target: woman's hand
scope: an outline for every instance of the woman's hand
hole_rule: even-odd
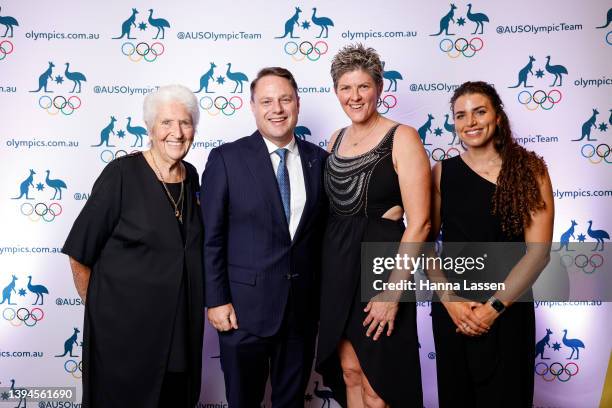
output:
[[[490,329],[490,325],[492,322],[483,321],[482,316],[474,312],[477,308],[482,306],[481,303],[464,300],[458,301],[442,301],[451,318],[457,327],[456,331],[472,337],[484,334]]]
[[[398,302],[392,302],[370,301],[364,310],[368,314],[363,322],[363,327],[369,326],[366,332],[366,336],[370,337],[373,332],[374,334],[373,340],[376,341],[383,334],[386,324],[387,326],[387,337],[392,334],[394,327],[394,320],[398,310]]]
[[[500,314],[488,303],[481,304],[477,307],[473,309],[474,314],[485,324],[491,327],[497,318]]]

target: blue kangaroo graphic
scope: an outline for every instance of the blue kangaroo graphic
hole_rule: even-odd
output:
[[[39,86],[37,90],[29,91],[32,92],[38,92],[42,89],[46,92],[50,93],[54,91],[51,91],[47,90],[48,80],[54,81],[53,80],[52,75],[52,71],[54,66],[53,62],[49,62],[49,65],[46,71],[41,74],[38,81]]]
[[[454,145],[457,137],[454,123],[450,123],[448,122],[449,116],[449,114],[445,114],[445,120],[444,127],[446,131],[452,134],[453,138],[449,144],[450,145]],[[460,141],[456,143],[459,145]]]
[[[74,93],[77,86],[78,84],[78,91],[75,93],[80,93],[81,91],[81,81],[86,82],[86,78],[82,73],[78,72],[69,72],[69,68],[70,64],[66,61],[65,77],[69,80],[71,80],[74,84],[72,91],[70,91],[70,93]]]
[[[215,62],[211,62],[210,64],[210,68],[200,79],[200,86],[199,90],[195,91],[194,92],[194,93],[198,93],[202,91],[204,89],[206,94],[207,93],[214,93],[214,91],[210,91],[208,90],[209,82],[214,79],[213,78],[214,72],[214,68],[216,68]]]
[[[428,119],[425,123],[425,124],[421,126],[418,130],[419,135],[422,141],[423,145],[427,146],[428,145],[432,145],[427,143],[426,142],[426,138],[427,132],[432,133],[431,128],[432,120],[435,118],[430,114],[428,114]]]
[[[13,26],[19,26],[18,22],[17,21],[14,17],[8,16],[0,16],[0,25],[4,25],[6,28],[6,30],[2,38],[6,37],[10,29],[10,33],[9,38],[13,38]],[[0,6],[0,10],[1,12],[1,8]]]
[[[149,9],[149,16],[148,21],[151,26],[156,27],[158,31],[156,35],[153,39],[157,39],[161,32],[161,38],[159,39],[164,39],[165,29],[166,28],[170,28],[170,24],[167,20],[162,18],[158,18],[154,19],[152,16],[153,12],[153,9]]]
[[[103,144],[107,147],[114,147],[116,146],[112,145],[109,144],[110,134],[115,134],[114,129],[114,123],[116,122],[116,118],[113,116],[111,116],[111,120],[109,124],[103,129],[102,130],[100,134],[100,143],[96,145],[92,145],[91,147],[98,147],[103,145]]]
[[[135,20],[138,13],[137,9],[133,8],[132,9],[132,13],[130,17],[122,23],[121,28],[121,35],[118,37],[114,37],[111,39],[121,39],[125,36],[127,35],[127,39],[135,39],[135,37],[130,37],[130,33],[132,26],[136,28]]]
[[[30,169],[30,174],[25,180],[21,182],[20,187],[20,195],[11,199],[21,199],[25,194],[25,198],[29,200],[33,199],[28,196],[29,190],[30,187],[34,188],[33,182],[33,178],[34,174],[36,174],[34,170]]]
[[[579,348],[585,348],[584,344],[581,340],[577,339],[567,339],[567,330],[565,329],[563,330],[564,334],[562,341],[564,345],[572,349],[572,352],[569,358],[566,359],[571,360],[574,354],[575,351],[576,353],[576,358],[574,359],[578,360],[579,358]]]
[[[239,93],[243,93],[243,82],[247,82],[248,81],[248,77],[243,73],[239,72],[231,72],[231,63],[227,63],[227,67],[226,77],[230,80],[236,83],[236,85],[234,89],[231,93],[235,93],[239,85],[240,89]]]
[[[605,25],[599,27],[595,27],[598,29],[607,28],[608,26],[612,21],[612,8],[610,8],[607,13],[607,20]]]
[[[517,85],[508,87],[511,88],[517,88],[522,85],[526,88],[534,87],[532,86],[527,85],[527,81],[528,75],[530,72],[533,76],[532,67],[533,69],[533,62],[536,61],[534,57],[533,56],[529,56],[529,61],[526,66],[522,68],[519,72],[518,77],[518,81]]]
[[[483,34],[484,28],[484,24],[485,22],[489,22],[489,18],[483,13],[471,13],[471,10],[472,4],[468,3],[467,5],[468,7],[467,18],[471,21],[475,22],[476,24],[476,28],[472,35],[477,34],[477,33],[477,32],[480,27],[480,33],[478,33],[479,34]]]
[[[389,85],[385,92],[390,92],[391,87],[391,86],[395,86],[392,92],[396,92],[397,90],[397,80],[403,80],[403,78],[401,74],[397,71],[392,71],[394,70],[389,71],[385,70],[385,63],[386,62],[382,61],[383,74],[382,75],[383,78],[389,80]]]
[[[556,84],[557,80],[559,80],[559,86],[562,86],[562,75],[567,74],[569,74],[567,70],[564,66],[560,65],[550,65],[550,56],[546,56],[547,61],[545,66],[545,70],[555,76],[553,84],[549,86],[553,88]]]
[[[28,289],[31,293],[35,293],[37,296],[35,301],[32,305],[37,305],[38,303],[39,298],[40,300],[40,305],[43,305],[44,301],[44,294],[49,294],[48,290],[45,286],[41,285],[32,285],[31,282],[32,277],[28,275],[28,283],[27,287]]]
[[[325,34],[323,38],[328,38],[328,27],[331,26],[333,27],[334,25],[333,21],[330,18],[326,17],[317,17],[316,14],[317,8],[312,8],[313,12],[311,20],[312,20],[313,24],[317,25],[321,27],[321,31],[317,37],[315,38],[319,38],[323,35],[323,31]]]
[[[304,126],[296,126],[295,131],[294,129],[295,136],[302,140],[306,140],[307,135],[308,136],[311,136],[311,130]]]
[[[589,226],[587,232],[589,236],[597,241],[597,243],[595,247],[592,251],[596,251],[599,245],[601,244],[601,251],[605,250],[604,249],[604,239],[610,239],[609,235],[606,231],[602,230],[592,230],[592,222],[590,219],[588,222]]]
[[[2,301],[0,301],[0,304],[2,304],[6,301],[8,301],[8,305],[15,305],[15,303],[11,303],[11,297],[12,293],[16,293],[15,287],[15,283],[17,279],[15,275],[12,275],[12,280],[2,291]]]
[[[544,357],[544,354],[545,346],[548,346],[550,349],[549,339],[550,341],[550,335],[554,333],[549,329],[547,327],[545,337],[544,337],[536,343],[535,348],[536,352],[535,355],[536,359],[538,355],[539,355],[541,359],[551,359],[549,358]]]
[[[450,6],[450,10],[445,16],[444,15],[440,21],[440,28],[439,32],[435,34],[431,34],[430,36],[438,36],[442,34],[443,31],[446,36],[456,35],[448,32],[448,31],[451,20],[453,23],[455,22],[454,17],[454,11],[458,8],[453,4],[451,2]]]
[[[147,136],[148,135],[147,131],[144,127],[138,126],[131,126],[131,117],[127,117],[127,126],[126,130],[131,134],[135,136],[136,136],[136,138],[134,144],[130,147],[136,147],[137,143],[139,148],[143,146],[143,136]]]
[[[79,331],[78,328],[74,328],[74,332],[64,343],[64,353],[61,355],[55,355],[55,357],[63,357],[67,355],[65,354],[69,354],[69,357],[80,357],[77,355],[73,355],[73,351],[74,345],[78,345],[77,339]]]
[[[598,110],[594,108],[591,116],[587,121],[583,123],[582,128],[582,134],[581,138],[577,139],[572,139],[572,141],[581,141],[586,137],[588,142],[589,141],[597,141],[597,139],[591,139],[591,129],[593,128],[597,128],[596,119],[597,115],[599,114]]]
[[[45,181],[48,186],[54,189],[54,194],[51,200],[61,200],[62,191],[61,190],[62,188],[66,190],[67,186],[64,181],[63,181],[59,179],[50,179],[49,177],[50,171],[46,169],[46,177]],[[55,198],[59,195],[59,198]]]
[[[567,251],[574,251],[569,249],[569,242],[570,237],[575,239],[574,235],[575,227],[576,226],[578,225],[575,220],[571,220],[571,227],[565,232],[561,235],[560,242],[560,247],[556,250],[554,251],[559,251],[565,247],[566,252]]]
[[[299,24],[298,23],[299,15],[302,11],[299,7],[295,7],[295,11],[294,15],[285,22],[285,28],[284,26],[285,31],[283,35],[278,37],[274,37],[277,39],[284,38],[288,35],[290,35],[290,38],[299,38],[293,34],[294,27]]]

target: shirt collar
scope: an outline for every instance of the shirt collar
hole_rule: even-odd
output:
[[[299,154],[297,144],[295,139],[295,135],[287,145],[283,146],[285,148],[289,151],[290,154]],[[279,149],[279,147],[264,137],[262,136],[268,150],[269,154],[271,154],[278,149]]]

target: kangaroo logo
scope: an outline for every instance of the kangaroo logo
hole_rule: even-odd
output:
[[[122,23],[121,28],[121,35],[118,37],[114,37],[111,39],[121,39],[125,36],[127,35],[127,39],[135,39],[135,37],[130,37],[130,32],[132,27],[136,28],[135,20],[138,13],[137,9],[133,8],[132,9],[132,13],[130,17]]]
[[[138,147],[143,147],[143,136],[148,136],[147,130],[143,127],[139,126],[131,126],[131,117],[127,117],[127,126],[126,128],[127,132],[135,136],[136,138],[133,145],[131,145],[131,147],[136,147],[138,143]]]
[[[204,89],[206,94],[207,93],[214,93],[214,91],[209,91],[208,89],[209,83],[212,79],[214,82],[213,74],[214,76],[214,68],[216,68],[215,62],[211,62],[209,70],[200,78],[200,88],[196,91],[194,91],[194,93],[198,93],[202,91]],[[229,72],[229,68],[228,66],[228,70]]]
[[[432,121],[434,118],[432,114],[428,114],[428,120],[418,129],[418,133],[422,141],[423,145],[428,146],[426,145],[431,145],[430,143],[426,143],[426,140],[427,132],[432,133],[431,127],[432,123]]]
[[[389,70],[390,71],[385,70],[385,63],[386,62],[382,61],[383,75],[382,73],[383,78],[388,80],[389,81],[389,85],[385,92],[396,92],[397,90],[397,80],[403,80],[403,78],[401,74],[397,71]],[[392,86],[394,87],[393,91],[390,91],[390,90]]]
[[[522,85],[526,88],[534,87],[532,86],[527,85],[528,74],[534,75],[533,74],[533,62],[536,61],[534,57],[533,56],[529,56],[529,61],[526,66],[522,68],[519,72],[518,77],[518,81],[517,85],[508,87],[511,88],[517,88]]]
[[[297,126],[294,130],[295,136],[302,140],[306,140],[306,136],[311,136],[311,132],[310,129],[304,126]]]
[[[7,37],[12,38],[13,36],[13,27],[15,26],[19,26],[18,22],[17,21],[14,17],[8,16],[0,16],[0,25],[4,25],[6,28],[4,35],[2,35],[2,38],[6,38],[10,29],[10,35]],[[0,10],[1,12],[1,8],[0,6]]]
[[[240,90],[239,93],[243,93],[243,82],[248,82],[248,78],[244,73],[238,72],[231,72],[231,63],[227,63],[227,69],[226,76],[229,80],[233,81],[236,85],[234,89],[231,93],[236,93],[238,86],[240,86]]]
[[[80,93],[81,91],[81,81],[84,82],[86,81],[86,78],[82,73],[73,71],[74,72],[69,71],[70,64],[67,62],[65,63],[66,67],[65,72],[65,76],[68,80],[72,81],[74,85],[72,91],[70,91],[70,93],[74,93],[77,86],[78,86],[78,91],[75,93]]]
[[[544,354],[545,346],[548,346],[549,349],[550,347],[549,340],[550,342],[550,335],[554,333],[550,329],[546,329],[546,333],[545,337],[544,337],[536,343],[535,348],[536,352],[535,356],[537,359],[538,355],[539,355],[541,359],[551,359],[549,358],[544,357]]]
[[[451,2],[450,6],[450,10],[445,16],[444,15],[440,21],[440,28],[439,32],[435,34],[431,34],[430,36],[438,36],[442,34],[443,31],[446,36],[456,35],[448,32],[448,31],[451,20],[454,24],[455,23],[454,16],[454,11],[458,8],[453,4]]]
[[[596,118],[599,113],[598,109],[593,108],[593,111],[591,116],[587,121],[583,123],[582,128],[582,134],[581,138],[577,139],[572,139],[572,141],[581,141],[586,137],[588,142],[589,141],[595,141],[598,139],[591,139],[591,129],[593,128],[597,128],[596,119]]]
[[[604,239],[610,239],[610,237],[607,231],[601,230],[593,230],[592,227],[592,222],[590,219],[588,222],[589,226],[587,232],[588,236],[596,240],[597,243],[595,247],[590,251],[596,251],[601,243],[601,247],[600,251],[604,251]]]
[[[15,287],[15,283],[17,279],[18,280],[16,276],[12,274],[12,280],[2,291],[2,301],[0,301],[0,304],[2,304],[6,301],[8,301],[8,305],[16,305],[15,303],[11,303],[11,299],[12,293],[16,293]]]
[[[49,294],[48,290],[45,286],[41,285],[32,285],[31,281],[32,277],[28,275],[28,283],[27,287],[30,292],[36,294],[36,297],[37,295],[35,302],[31,305],[37,305],[38,303],[39,298],[40,300],[40,305],[42,306],[44,302],[44,294]]]
[[[572,349],[571,356],[566,359],[571,360],[574,354],[575,351],[576,354],[576,358],[574,359],[578,360],[579,358],[579,349],[581,348],[585,348],[584,344],[581,340],[577,339],[567,339],[567,329],[562,330],[564,333],[562,341],[565,346]]]
[[[52,71],[54,66],[53,62],[51,62],[47,63],[49,64],[47,70],[42,73],[39,77],[38,82],[39,86],[37,90],[29,91],[32,92],[38,92],[42,90],[47,93],[50,93],[54,91],[51,91],[47,90],[48,81],[50,80],[53,81],[52,75]]]
[[[114,129],[114,123],[116,122],[116,118],[113,116],[111,116],[111,120],[109,124],[103,129],[102,130],[100,134],[100,143],[96,145],[92,145],[91,147],[98,147],[103,145],[103,144],[107,147],[114,147],[116,146],[112,145],[109,144],[110,134],[115,134]]]
[[[556,86],[557,80],[559,80],[559,86],[562,86],[562,75],[567,75],[568,73],[567,69],[564,66],[560,65],[550,65],[550,56],[547,56],[546,59],[547,61],[545,67],[546,71],[555,76],[553,84],[549,86],[552,87]]]
[[[160,39],[164,39],[165,29],[166,28],[170,28],[170,26],[169,22],[165,19],[161,18],[157,18],[155,19],[152,17],[153,13],[153,9],[149,9],[149,14],[148,21],[151,26],[157,28],[157,33],[153,39],[157,39],[161,33],[161,38],[159,38]]]
[[[288,35],[292,38],[300,38],[296,36],[295,37],[293,32],[295,26],[298,25],[299,14],[300,14],[302,10],[298,7],[295,7],[295,12],[292,17],[289,18],[285,23],[284,29],[284,33],[282,36],[276,37],[274,38],[279,39],[284,38]],[[316,9],[315,12],[316,14]],[[323,28],[322,31],[323,33]]]
[[[607,15],[606,24],[602,26],[596,27],[598,29],[602,29],[607,28],[612,21],[612,8],[610,8],[607,13]]]
[[[571,227],[565,232],[561,235],[560,242],[560,247],[555,251],[559,251],[564,248],[565,248],[566,251],[574,251],[569,249],[569,242],[570,237],[575,239],[574,233],[575,231],[575,226],[577,226],[578,225],[575,220],[571,220]]]
[[[67,187],[66,183],[63,181],[59,179],[49,179],[50,171],[46,169],[46,180],[45,178],[46,185],[54,189],[54,194],[51,200],[60,200],[62,199],[61,194],[62,196],[62,192],[61,189],[66,189]]]
[[[74,328],[74,332],[64,343],[64,353],[61,355],[57,355],[54,357],[63,357],[67,355],[65,354],[69,354],[69,357],[78,357],[77,355],[73,355],[73,351],[74,345],[78,345],[77,339],[79,331],[78,328]]]
[[[26,200],[30,200],[33,199],[28,196],[30,187],[34,188],[33,181],[33,177],[36,173],[34,170],[30,169],[30,174],[25,180],[21,182],[20,187],[20,195],[11,199],[20,199],[25,195]]]

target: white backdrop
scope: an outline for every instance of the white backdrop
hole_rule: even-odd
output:
[[[465,80],[485,80],[495,84],[505,103],[516,137],[546,159],[554,186],[556,210],[554,240],[568,242],[591,241],[612,231],[611,206],[611,84],[612,23],[603,29],[612,3],[602,0],[579,2],[564,0],[496,2],[475,0],[470,10],[467,2],[389,0],[383,3],[361,1],[185,1],[116,1],[89,3],[66,0],[46,2],[4,0],[0,8],[0,107],[0,198],[0,314],[0,387],[59,386],[79,386],[83,308],[74,289],[66,257],[58,252],[96,177],[111,158],[147,146],[147,136],[139,147],[143,95],[161,84],[180,83],[199,91],[202,118],[188,160],[202,172],[210,148],[249,134],[255,129],[248,105],[250,81],[262,66],[280,65],[289,68],[296,77],[301,94],[300,135],[324,147],[333,130],[349,124],[334,96],[329,70],[332,55],[345,44],[359,41],[377,49],[386,63],[385,89],[379,110],[390,118],[417,127],[434,161],[460,151],[453,141],[448,102],[453,89]],[[537,340],[543,339],[550,329],[549,344],[535,362],[535,405],[545,407],[593,407],[599,405],[610,358],[610,306],[606,304],[537,304]],[[216,334],[208,326],[205,335],[201,407],[226,407]],[[428,304],[419,307],[419,332],[426,407],[436,406],[435,358]],[[596,250],[569,254],[570,260],[586,273],[610,273],[609,260]],[[314,385],[315,377],[305,396],[305,406],[320,407],[326,401]],[[585,346],[568,360],[578,339]]]

